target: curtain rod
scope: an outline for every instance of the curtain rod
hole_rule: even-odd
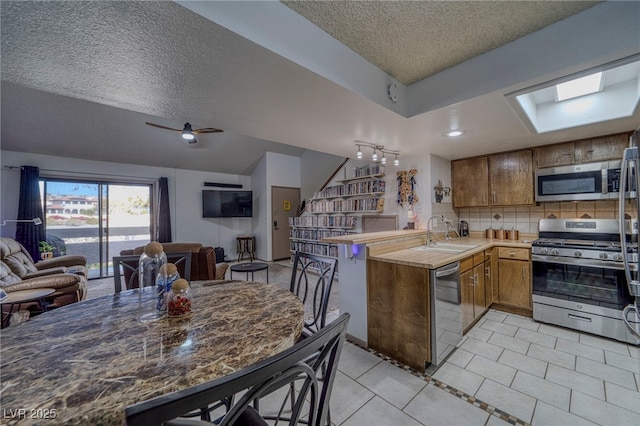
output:
[[[75,174],[87,176],[102,176],[114,178],[120,178],[143,179],[150,179],[155,180],[160,179],[156,177],[140,176],[136,176],[114,175],[101,173],[87,172],[81,172],[62,170],[50,169],[46,169],[40,168],[39,171],[49,172],[69,174]],[[2,167],[9,169],[22,169],[22,166],[14,166],[6,165]]]

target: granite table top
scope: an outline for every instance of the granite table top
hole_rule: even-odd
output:
[[[65,306],[43,314],[29,321],[4,329],[0,335],[0,363],[2,420],[8,424],[62,424],[121,425],[125,423],[125,407],[170,392],[181,390],[233,372],[273,355],[293,345],[302,330],[304,313],[303,306],[296,296],[276,285],[256,282],[237,281],[220,284],[211,282],[192,283],[192,313],[184,318],[166,318],[145,324],[138,320],[138,291],[133,290]]]

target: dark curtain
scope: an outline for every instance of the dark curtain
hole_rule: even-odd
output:
[[[168,183],[167,177],[161,177],[159,181],[159,186],[156,219],[157,217],[156,226],[156,231],[155,240],[160,243],[167,243],[172,242],[171,227]]]
[[[17,223],[15,240],[20,242],[36,261],[40,259],[38,248],[39,242],[46,240],[43,211],[39,183],[39,168],[31,166],[22,166],[21,171],[20,190],[17,220],[30,220],[38,217],[44,223],[40,226],[30,222],[19,222]]]

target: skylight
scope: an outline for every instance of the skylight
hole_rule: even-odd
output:
[[[640,102],[640,54],[628,58],[598,67],[581,73],[571,80],[567,81],[568,76],[505,95],[508,101],[527,126],[539,134],[633,116]]]
[[[602,72],[598,72],[593,74],[555,85],[556,91],[556,101],[562,101],[598,92],[602,90]]]

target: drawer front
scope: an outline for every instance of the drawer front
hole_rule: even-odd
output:
[[[467,257],[469,258],[462,259],[460,262],[460,272],[463,272],[469,270],[473,268],[473,257]]]
[[[473,257],[473,262],[474,266],[480,265],[480,264],[484,263],[485,258],[484,251],[482,252],[476,253]]]
[[[527,262],[530,258],[530,249],[519,248],[503,247],[498,247],[498,257],[506,259],[527,260]]]

